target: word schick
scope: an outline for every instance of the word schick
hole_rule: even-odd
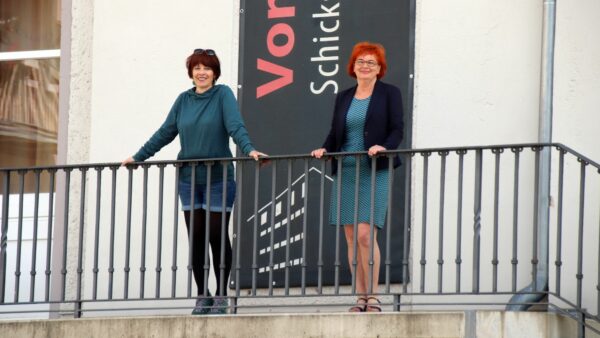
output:
[[[310,81],[310,91],[314,94],[322,94],[326,88],[332,87],[334,93],[338,92],[338,85],[336,81],[328,78],[335,76],[339,71],[339,38],[336,34],[340,27],[339,14],[339,2],[329,6],[321,5],[320,12],[312,14],[312,18],[318,20],[320,29],[319,37],[314,37],[311,41],[319,46],[318,55],[310,58],[310,63],[317,63],[318,73],[326,79],[316,86],[314,81]],[[294,79],[294,70],[287,67],[257,57],[257,70],[278,76],[272,80],[257,87],[256,92],[256,98],[258,99],[272,93],[293,83]],[[285,22],[279,22],[272,25],[267,34],[267,47],[271,57],[282,58],[288,56],[294,48],[295,42],[295,34],[293,28]],[[276,0],[267,0],[268,6],[267,19],[275,19],[292,18],[296,16],[295,6],[289,6],[279,7],[275,4]],[[278,39],[280,44],[274,42],[279,35],[283,38]]]

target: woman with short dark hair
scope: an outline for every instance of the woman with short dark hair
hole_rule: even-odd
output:
[[[194,82],[194,87],[181,93],[175,101],[166,119],[162,125],[135,155],[123,161],[123,165],[148,159],[179,135],[181,149],[177,157],[179,160],[233,157],[228,144],[230,136],[243,153],[257,160],[264,154],[254,149],[247,132],[232,90],[228,86],[215,84],[221,73],[219,60],[213,49],[196,49],[186,60],[187,74]],[[192,268],[199,296],[203,294],[205,286],[203,268],[205,258],[206,220],[208,215],[209,241],[213,257],[213,268],[217,283],[216,298],[210,298],[210,292],[202,298],[198,298],[192,314],[225,313],[228,305],[227,298],[227,282],[231,268],[232,252],[228,231],[224,231],[226,238],[222,239],[222,212],[226,211],[225,228],[228,224],[235,197],[234,165],[230,162],[227,166],[226,181],[223,180],[223,166],[217,164],[211,167],[211,181],[207,183],[207,166],[200,164],[195,169],[194,187],[192,187],[192,168],[184,165],[180,170],[178,189],[188,233],[194,235],[190,240],[192,247]],[[225,263],[223,269],[225,280],[221,280],[220,260],[222,243],[224,243]],[[210,201],[206,201],[207,187],[210,187]],[[222,205],[224,188],[226,193],[224,206]],[[194,206],[191,205],[191,196],[194,191]],[[209,205],[211,210],[206,210]]]

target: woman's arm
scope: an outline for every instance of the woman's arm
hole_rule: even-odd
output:
[[[234,96],[233,93],[229,87],[223,85],[223,89],[222,103],[224,124],[228,134],[231,136],[234,141],[240,148],[243,153],[256,159],[261,155],[265,155],[256,150],[251,142],[239,110],[237,101]]]

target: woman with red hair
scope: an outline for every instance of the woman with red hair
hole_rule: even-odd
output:
[[[337,94],[330,131],[321,148],[312,151],[311,155],[319,159],[327,152],[348,152],[367,151],[370,158],[382,151],[396,149],[402,140],[403,132],[402,100],[400,91],[397,87],[380,81],[387,69],[384,47],[379,44],[361,42],[354,46],[348,65],[348,74],[357,80],[356,85]],[[348,249],[348,258],[351,271],[356,275],[356,292],[359,296],[356,305],[350,308],[350,312],[381,312],[380,301],[376,298],[380,265],[380,252],[377,242],[377,234],[384,226],[388,203],[389,175],[387,157],[381,156],[375,160],[376,173],[373,178],[371,174],[371,159],[362,155],[358,164],[355,156],[347,156],[342,159],[341,168],[341,200],[337,199],[337,177],[338,164],[334,158],[332,165],[332,173],[335,178],[331,195],[330,224],[343,226]],[[355,220],[354,198],[356,186],[358,186],[358,219]],[[371,181],[375,179],[375,197],[371,208]],[[373,245],[373,269],[371,274],[369,259]],[[394,159],[394,168],[401,164],[397,155]],[[360,171],[357,185],[356,180],[356,165]],[[356,253],[353,251],[356,233]],[[374,218],[369,214],[372,208],[374,212]],[[375,226],[374,231],[371,237],[371,226]],[[353,263],[356,255],[356,269]],[[339,211],[340,219],[336,219]],[[353,229],[356,221],[357,229]]]

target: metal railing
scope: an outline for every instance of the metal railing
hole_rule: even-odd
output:
[[[194,180],[196,170],[205,170],[207,182],[226,181],[228,164],[236,164],[237,191],[231,226],[221,217],[221,233],[233,233],[233,261],[228,296],[232,312],[257,308],[339,306],[353,306],[357,292],[356,274],[357,256],[346,259],[347,248],[341,226],[329,226],[329,206],[339,213],[340,204],[353,194],[354,224],[361,223],[357,215],[360,187],[362,158],[370,162],[369,216],[371,225],[376,207],[375,162],[386,157],[388,211],[378,241],[381,253],[380,287],[373,285],[375,263],[374,227],[370,228],[367,293],[380,296],[385,310],[432,308],[455,309],[504,306],[528,284],[535,281],[541,263],[550,270],[548,285],[531,292],[544,295],[543,308],[573,317],[583,325],[588,320],[599,321],[600,305],[600,165],[562,144],[515,144],[387,151],[371,159],[364,153],[329,153],[321,161],[306,155],[271,156],[258,162],[248,158],[225,158],[189,161],[151,161],[120,167],[117,163],[0,169],[2,196],[0,270],[0,313],[73,313],[77,318],[83,313],[119,309],[170,309],[189,308],[189,299],[196,299],[192,267],[193,244],[189,246],[180,208],[178,184],[181,167],[190,167]],[[538,202],[537,190],[540,153],[545,149],[552,150],[551,199],[547,205]],[[551,215],[547,255],[539,256],[537,209],[546,208]],[[207,238],[202,272],[205,286],[198,297],[209,297],[210,262]],[[217,258],[223,291],[227,275],[224,249]],[[342,196],[343,174],[353,173],[351,192]],[[338,176],[327,175],[327,160],[338,159]],[[24,194],[25,179],[34,179],[35,193]],[[343,171],[345,158],[354,158],[359,165]],[[403,165],[393,170],[394,157],[399,156]],[[357,253],[357,234],[354,230],[353,252]],[[224,203],[228,191],[224,185],[222,198]],[[338,194],[329,196],[333,187]]]

